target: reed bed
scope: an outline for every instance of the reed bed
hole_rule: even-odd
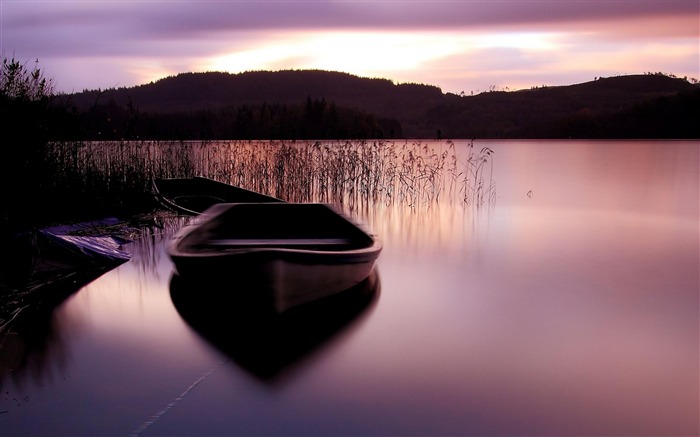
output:
[[[86,202],[94,208],[116,209],[123,208],[142,209],[151,202],[150,185],[152,178],[204,176],[284,199],[291,202],[330,202],[343,204],[352,210],[363,205],[401,204],[413,207],[443,202],[479,206],[495,201],[495,184],[493,180],[493,151],[486,147],[476,150],[473,142],[457,147],[453,141],[245,141],[134,141],[53,143],[49,145],[47,159],[53,169],[44,184],[45,192],[64,198],[72,198],[75,207]]]

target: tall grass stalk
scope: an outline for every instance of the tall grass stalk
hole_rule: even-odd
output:
[[[366,204],[403,204],[413,207],[441,202],[458,202],[468,205],[478,206],[495,201],[495,184],[493,180],[493,150],[485,146],[477,152],[472,141],[465,150],[459,148],[451,141],[425,142],[395,141],[194,141],[106,141],[100,142],[50,143],[48,159],[54,168],[50,175],[36,175],[45,178],[46,192],[64,199],[72,199],[73,208],[86,202],[94,208],[115,209],[133,206],[143,208],[150,200],[150,183],[153,178],[188,177],[201,175],[294,202],[329,202],[346,204],[350,209]]]

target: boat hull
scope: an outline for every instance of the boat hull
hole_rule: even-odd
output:
[[[249,254],[240,254],[206,259],[174,258],[177,272],[183,277],[192,278],[199,277],[203,282],[228,283],[235,292],[249,294],[247,301],[255,301],[264,306],[270,306],[275,312],[283,312],[293,307],[349,289],[364,281],[371,273],[375,265],[374,259],[363,262],[334,264],[320,260],[316,262],[296,260],[292,257],[286,257],[279,253],[271,252],[260,256],[253,256]]]

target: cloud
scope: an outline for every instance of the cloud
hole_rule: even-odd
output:
[[[663,71],[698,76],[698,0],[645,1],[641,0],[580,1],[576,0],[462,0],[377,0],[203,0],[194,2],[174,0],[112,1],[6,0],[2,2],[2,51],[5,56],[16,54],[19,59],[40,59],[44,69],[54,75],[62,90],[112,86],[117,81],[127,87],[181,72],[220,69],[236,72],[254,69],[317,68],[342,70],[355,74],[386,77],[394,80],[435,84],[447,90],[485,88],[484,84],[512,87],[517,82],[537,77],[533,84],[552,81],[566,84],[581,77],[642,71]],[[465,87],[466,80],[479,85]]]

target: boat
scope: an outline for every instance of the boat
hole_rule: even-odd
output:
[[[213,205],[219,203],[258,202],[284,202],[277,198],[201,176],[197,176],[189,178],[154,178],[152,182],[152,188],[154,196],[163,206],[180,214],[197,215]]]
[[[247,300],[280,313],[296,306],[329,296],[357,285],[371,274],[382,248],[381,241],[332,205],[321,203],[220,203],[212,206],[178,231],[169,242],[167,251],[179,276],[214,283],[229,283],[236,293],[244,293]]]
[[[0,333],[4,332],[21,311],[31,304],[57,302],[108,271],[130,260],[132,256],[122,248],[129,240],[103,232],[98,232],[99,229],[109,229],[124,222],[114,218],[36,229],[31,229],[10,235],[3,235],[0,242],[8,255],[0,265],[0,294],[3,298],[0,308]]]
[[[4,262],[0,264],[0,283],[41,282],[48,278],[54,277],[61,273],[82,270],[112,268],[131,259],[131,255],[122,248],[131,241],[105,232],[98,233],[97,229],[108,229],[124,222],[116,218],[107,218],[100,220],[28,230],[12,235],[2,237],[2,245],[9,255]]]

